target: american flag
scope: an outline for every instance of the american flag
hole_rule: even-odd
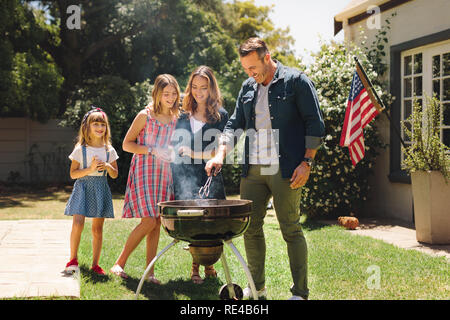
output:
[[[364,157],[365,153],[363,130],[366,125],[377,115],[382,111],[382,109],[373,96],[369,83],[364,74],[357,63],[355,74],[354,73],[347,105],[346,114],[340,141],[340,147],[348,146],[350,155],[353,166],[354,166]]]

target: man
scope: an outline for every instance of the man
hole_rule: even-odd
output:
[[[307,245],[301,228],[299,208],[300,202],[300,188],[307,182],[316,152],[320,145],[325,132],[323,119],[319,107],[317,95],[313,84],[306,75],[297,70],[283,65],[272,58],[264,41],[258,38],[250,38],[239,47],[241,65],[249,77],[242,85],[236,104],[235,111],[225,127],[217,154],[207,164],[205,169],[210,176],[213,167],[220,168],[233,139],[233,133],[238,129],[247,131],[245,143],[243,171],[240,187],[241,198],[253,200],[253,210],[249,226],[244,236],[245,247],[248,263],[259,297],[266,296],[264,267],[266,250],[263,228],[267,205],[271,195],[283,238],[286,243],[293,283],[291,291],[295,300],[307,299],[309,292],[307,284]],[[244,290],[245,297],[252,295],[249,287]]]

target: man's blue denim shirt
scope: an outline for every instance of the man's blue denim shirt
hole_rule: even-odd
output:
[[[321,144],[326,131],[314,84],[305,74],[296,69],[285,66],[277,61],[277,68],[268,92],[269,108],[273,130],[279,130],[279,141],[278,150],[280,167],[283,178],[290,178],[298,165],[303,161],[306,148],[317,149]],[[236,102],[235,110],[225,127],[224,134],[231,137],[237,129],[245,130],[255,129],[255,108],[258,86],[254,78],[249,78],[243,83]],[[247,177],[249,164],[249,136],[245,137],[244,159],[242,176]]]

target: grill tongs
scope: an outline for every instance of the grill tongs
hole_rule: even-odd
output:
[[[210,192],[210,185],[212,181],[212,178],[221,171],[221,167],[217,172],[216,169],[217,168],[213,168],[209,177],[208,177],[206,182],[204,186],[200,188],[198,193],[200,197],[201,198],[203,199],[208,197]]]

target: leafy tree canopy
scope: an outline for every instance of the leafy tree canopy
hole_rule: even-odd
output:
[[[5,40],[0,45],[1,60],[0,65],[0,96],[5,103],[1,106],[0,113],[4,116],[26,116],[43,121],[56,116],[61,116],[67,109],[72,107],[78,90],[83,89],[91,79],[103,76],[116,76],[128,81],[130,85],[147,80],[151,81],[160,73],[171,73],[184,85],[191,70],[202,63],[208,65],[216,71],[227,104],[234,104],[233,100],[245,75],[241,70],[237,56],[237,46],[249,36],[262,36],[271,48],[273,56],[286,64],[297,65],[297,61],[290,48],[294,41],[289,34],[289,29],[276,29],[269,17],[272,7],[256,5],[253,0],[228,2],[223,0],[82,0],[77,1],[61,0],[53,1],[5,0],[0,3],[0,32]],[[79,28],[70,28],[70,23],[74,18],[74,12],[69,8],[72,4],[80,7]]]

